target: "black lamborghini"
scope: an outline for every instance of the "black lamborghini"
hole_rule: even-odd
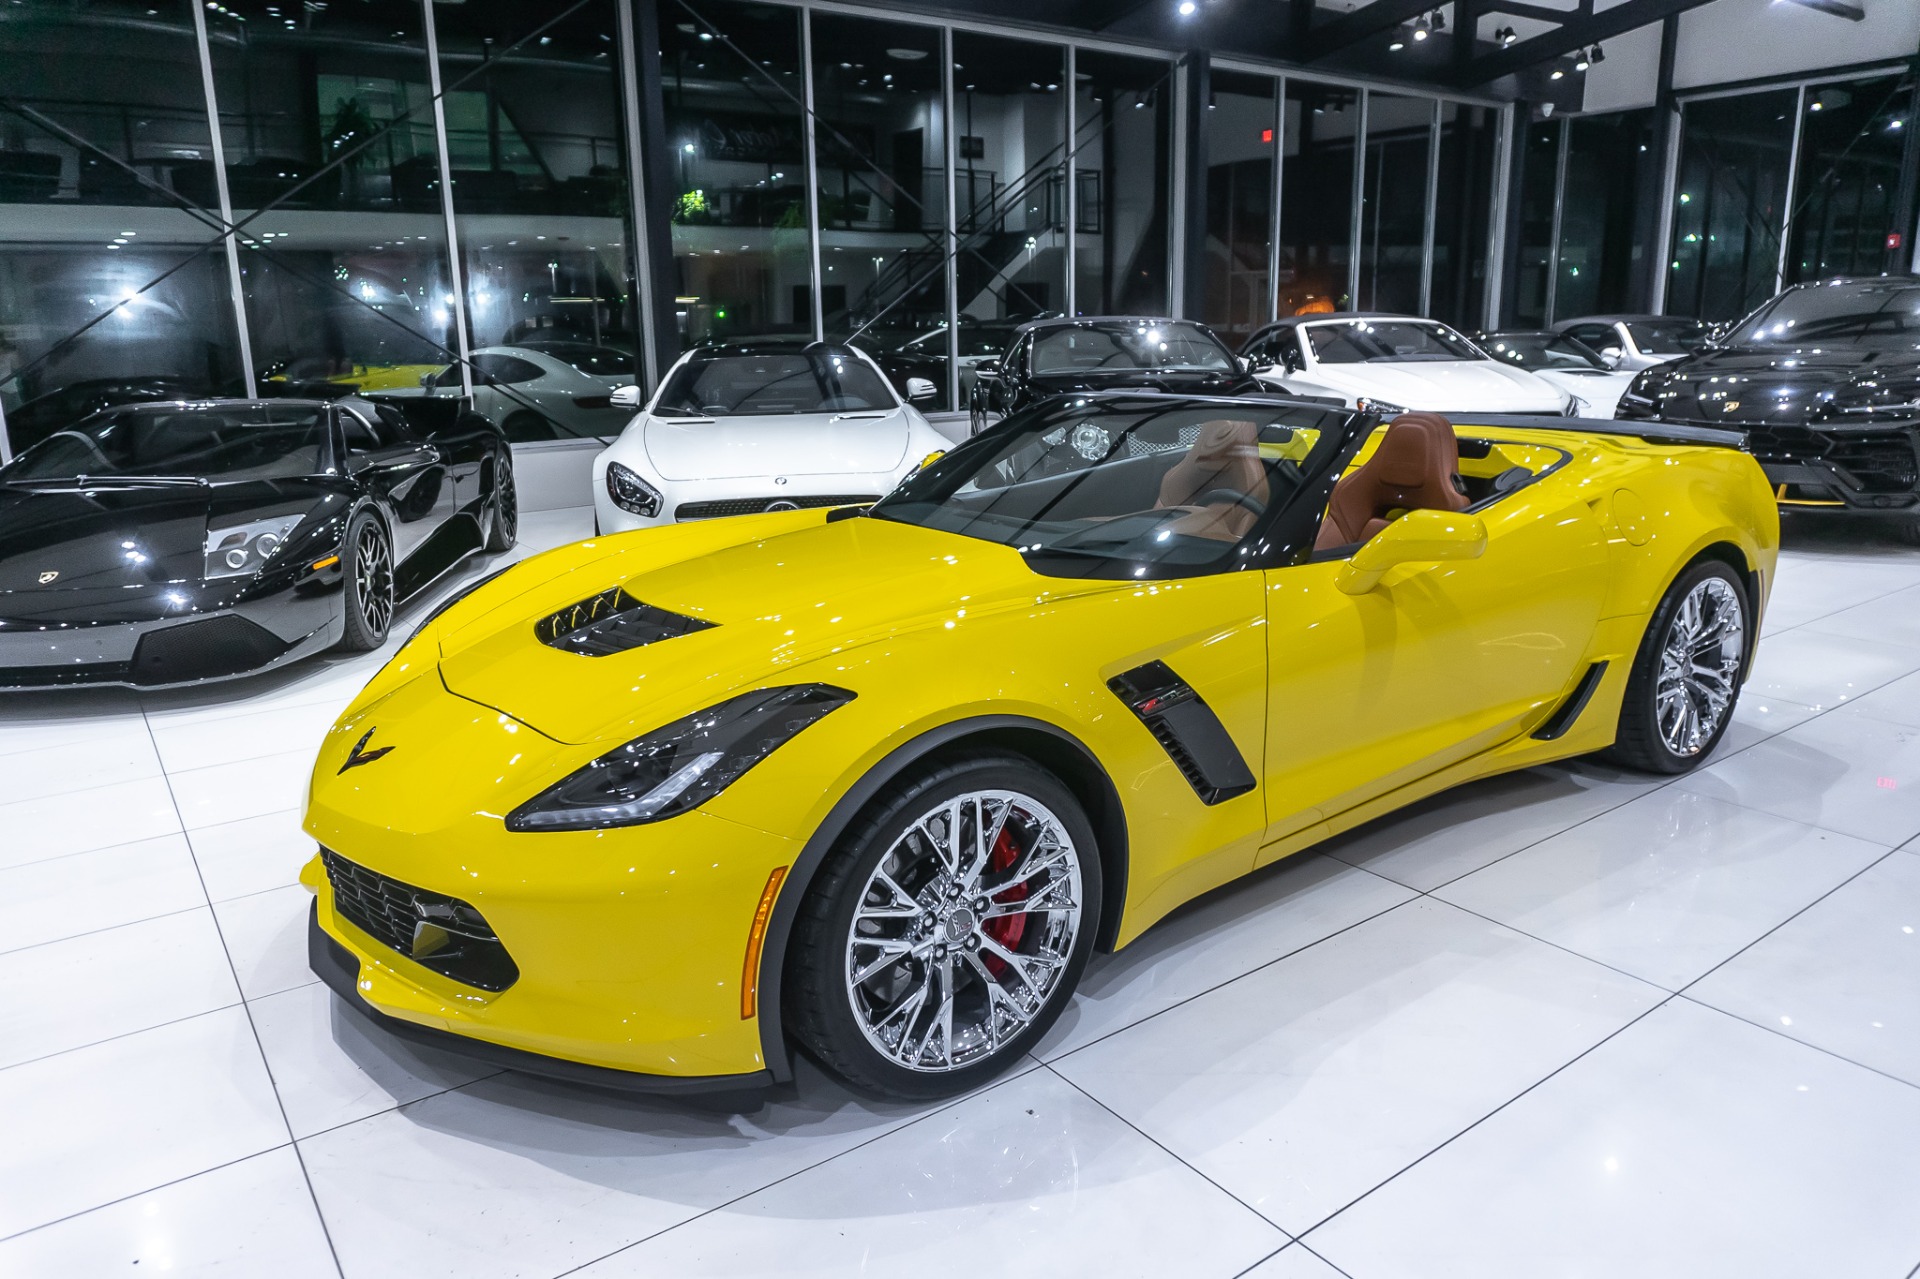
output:
[[[475,551],[504,552],[517,537],[517,505],[509,448],[495,426],[469,413],[434,431],[413,424],[393,406],[351,397],[339,400],[202,400],[118,407],[57,432],[0,469],[0,690],[111,683],[149,688],[219,679],[272,668],[329,648],[369,651],[385,640],[398,606]]]

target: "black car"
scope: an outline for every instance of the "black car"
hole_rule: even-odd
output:
[[[509,448],[496,428],[474,414],[448,415],[442,430],[422,429],[390,405],[348,400],[206,400],[130,406],[106,411],[48,438],[0,470],[0,689],[111,683],[151,687],[225,678],[277,666],[329,648],[370,650],[386,639],[397,606],[476,550],[504,551],[516,540],[517,508]]]
[[[977,434],[995,417],[1003,417],[1055,395],[1081,391],[1149,390],[1192,395],[1235,395],[1257,393],[1263,389],[1239,358],[1207,328],[1192,321],[1131,317],[1039,319],[1020,326],[1001,359],[977,364],[969,403],[973,432]]]
[[[108,408],[126,404],[192,398],[214,393],[212,386],[172,375],[83,380],[66,384],[58,390],[26,402],[6,412],[6,426],[13,453],[20,453],[56,432]]]
[[[1774,484],[1782,505],[1840,512],[1920,514],[1920,277],[1901,276],[1838,280],[1793,286],[1732,327],[1720,342],[1699,354],[1644,370],[1622,397],[1616,416],[1739,429]],[[1908,535],[1920,541],[1920,524],[1907,522]]]

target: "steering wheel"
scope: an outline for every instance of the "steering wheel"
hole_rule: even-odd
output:
[[[1194,502],[1194,506],[1210,506],[1226,503],[1239,506],[1257,516],[1265,514],[1265,506],[1249,494],[1238,490],[1223,488],[1216,488],[1205,493]]]

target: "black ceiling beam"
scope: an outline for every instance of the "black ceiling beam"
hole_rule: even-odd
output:
[[[1447,0],[1372,0],[1374,1],[1312,29],[1299,55],[1302,62],[1318,61],[1379,35],[1444,5]]]
[[[1572,16],[1557,29],[1472,59],[1453,81],[1455,87],[1466,89],[1531,68],[1551,59],[1703,5],[1710,0],[1628,0],[1602,12]]]

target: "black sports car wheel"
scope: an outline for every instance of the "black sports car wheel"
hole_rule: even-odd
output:
[[[351,523],[345,543],[345,631],[339,647],[347,651],[371,651],[385,640],[393,618],[395,606],[395,585],[391,542],[380,519],[363,511]]]
[[[496,468],[492,496],[487,508],[485,542],[485,549],[492,554],[512,549],[517,539],[518,512],[517,495],[511,461],[504,453],[495,463]]]
[[[1093,831],[1073,793],[1031,761],[1008,755],[961,759],[897,782],[842,839],[810,887],[797,923],[787,982],[789,1022],[798,1041],[826,1067],[865,1092],[898,1098],[931,1099],[958,1094],[989,1079],[1034,1046],[1067,1004],[1090,955],[1100,914],[1101,876]]]
[[[1723,563],[1705,560],[1682,573],[1656,607],[1629,676],[1612,757],[1624,765],[1647,772],[1671,774],[1689,771],[1709,755],[1729,727],[1745,673],[1752,622],[1746,591],[1736,572]]]

